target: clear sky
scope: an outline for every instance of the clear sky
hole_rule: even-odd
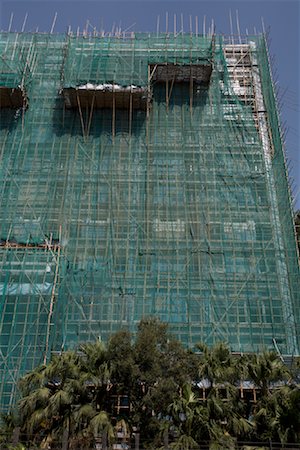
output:
[[[11,25],[11,31],[20,31],[24,25],[25,31],[32,31],[36,30],[49,32],[53,24],[53,20],[57,11],[57,18],[54,25],[54,32],[66,32],[68,25],[75,31],[79,26],[81,31],[85,28],[88,20],[90,31],[94,26],[98,30],[103,29],[107,31],[120,27],[123,31],[127,29],[135,31],[156,31],[158,23],[160,31],[166,31],[166,12],[168,17],[168,31],[174,31],[174,15],[176,15],[176,31],[181,30],[182,16],[184,29],[187,33],[190,28],[190,16],[192,16],[193,31],[195,31],[197,17],[199,32],[202,32],[204,15],[206,18],[206,27],[214,20],[216,32],[229,34],[231,29],[230,24],[230,10],[233,24],[233,32],[237,34],[237,23],[236,18],[238,14],[240,32],[251,34],[262,31],[262,17],[266,30],[270,29],[271,53],[274,57],[275,78],[280,89],[280,96],[281,122],[287,128],[286,145],[286,152],[292,184],[292,191],[295,197],[294,207],[300,210],[300,138],[299,134],[300,110],[300,0],[241,0],[237,1],[215,0],[174,1],[144,0],[129,1],[125,0],[53,1],[36,0],[28,1],[0,0],[0,29],[7,30]]]

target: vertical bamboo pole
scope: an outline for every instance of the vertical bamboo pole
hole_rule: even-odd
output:
[[[114,144],[115,132],[115,108],[116,110],[115,105],[115,87],[113,83],[113,102],[112,119],[112,134],[113,142]]]
[[[82,112],[80,100],[78,95],[78,91],[76,89],[76,94],[77,102],[79,110],[81,124],[83,136],[83,137],[85,141],[85,129],[83,117]]]
[[[168,67],[167,65],[166,76],[166,111],[168,114],[169,98],[169,90],[168,73]]]
[[[87,132],[87,136],[89,136],[90,129],[91,125],[92,118],[94,107],[96,92],[96,91],[95,89],[93,95],[92,100],[90,112],[88,123]]]
[[[57,252],[56,265],[54,278],[50,302],[49,311],[47,323],[46,334],[45,351],[44,355],[43,364],[46,364],[49,348],[50,333],[51,323],[53,312],[55,300],[55,296],[56,286],[58,278],[59,269],[60,255],[61,245],[60,247],[61,237],[61,227],[60,225],[59,234],[59,244],[57,248]]]
[[[129,112],[129,135],[131,138],[132,128],[132,112],[133,104],[132,106],[133,101],[132,96],[132,87],[130,90]]]
[[[192,67],[191,65],[190,72],[190,93],[189,91],[190,97],[190,112],[192,116],[193,108],[193,82],[192,71]]]

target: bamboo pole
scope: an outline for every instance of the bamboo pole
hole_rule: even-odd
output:
[[[113,142],[114,144],[115,132],[115,108],[116,110],[115,105],[115,87],[113,84],[113,103],[112,120],[112,132]]]
[[[94,107],[96,92],[96,90],[94,90],[92,100],[90,112],[88,122],[87,132],[87,136],[89,136],[91,124],[92,118]]]
[[[85,141],[85,129],[83,117],[82,112],[81,105],[77,89],[76,91],[76,94],[77,102],[79,110],[81,124],[83,136],[83,137]]]
[[[193,81],[192,72],[192,68],[191,66],[190,75],[190,93],[189,91],[190,97],[190,112],[192,116],[193,110]]]
[[[51,295],[49,310],[48,318],[47,323],[46,334],[45,351],[44,355],[43,364],[46,364],[49,349],[50,331],[51,325],[51,321],[53,313],[55,298],[56,285],[57,283],[59,270],[60,254],[61,246],[60,248],[60,244],[57,248],[57,253],[56,266],[53,284]],[[60,225],[59,234],[59,242],[61,242],[61,227]]]
[[[133,107],[132,102],[133,104],[132,99],[132,88],[130,89],[130,93],[129,110],[129,136],[131,136],[132,130],[132,105]]]

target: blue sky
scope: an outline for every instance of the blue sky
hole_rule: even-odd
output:
[[[217,0],[204,1],[200,0],[188,1],[180,1],[138,0],[134,1],[120,0],[103,1],[99,0],[79,1],[47,1],[39,0],[27,1],[0,0],[0,29],[7,30],[12,18],[11,31],[21,30],[26,15],[25,31],[50,31],[56,11],[57,19],[55,23],[54,32],[65,32],[70,25],[73,31],[78,27],[83,31],[88,19],[93,27],[107,31],[120,26],[122,30],[129,29],[135,31],[156,31],[159,16],[159,25],[160,31],[166,31],[166,12],[168,16],[168,31],[173,31],[175,14],[177,32],[181,27],[181,14],[183,18],[184,31],[189,31],[191,15],[193,28],[195,32],[196,16],[198,20],[198,30],[202,31],[203,19],[206,15],[206,27],[214,20],[216,32],[230,34],[229,12],[231,11],[233,26],[233,32],[237,34],[236,11],[238,12],[240,30],[242,34],[262,31],[262,17],[266,28],[270,30],[271,52],[274,57],[275,77],[278,81],[282,97],[281,115],[282,123],[287,127],[286,148],[290,175],[293,180],[292,191],[296,197],[295,208],[300,209],[300,138],[299,134],[300,112],[300,0],[241,0],[237,1]]]

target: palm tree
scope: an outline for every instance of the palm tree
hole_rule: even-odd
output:
[[[284,438],[283,440],[280,434],[279,436],[282,443],[291,442],[300,442],[300,413],[299,415],[300,407],[300,385],[288,385],[281,388],[277,395],[278,397],[278,402],[280,406],[279,427],[280,432]]]
[[[227,345],[222,342],[210,348],[204,344],[198,344],[197,347],[201,352],[199,360],[198,372],[200,380],[200,384],[207,384],[206,397],[204,404],[208,414],[208,420],[206,430],[206,438],[210,440],[211,444],[223,448],[227,448],[226,445],[232,446],[235,438],[244,438],[251,435],[253,428],[253,424],[247,419],[246,408],[246,403],[241,401],[239,395],[239,388],[240,384],[247,376],[244,357],[238,358],[233,356]]]
[[[2,445],[3,444],[7,444],[10,440],[11,442],[13,441],[13,437],[14,431],[16,428],[18,424],[17,419],[13,413],[0,413],[0,449]]]
[[[264,351],[266,352],[256,354],[248,355],[247,367],[249,379],[253,381],[256,387],[258,387],[261,391],[261,396],[264,397],[268,396],[270,393],[270,388],[274,383],[278,382],[282,383],[291,377],[291,373],[278,356],[275,352],[268,352]]]
[[[258,391],[258,399],[256,404],[253,409],[252,414],[253,417],[252,422],[254,426],[257,439],[267,439],[274,440],[285,439],[284,434],[280,437],[280,430],[279,421],[281,413],[279,404],[280,392],[282,393],[286,382],[291,379],[291,373],[275,352],[269,352],[265,351],[264,353],[248,355],[246,364],[248,373],[248,379],[253,382]]]
[[[239,380],[240,376],[240,368],[238,364],[238,360],[233,358],[231,351],[225,343],[219,343],[211,348],[201,342],[195,347],[201,352],[200,357],[198,372],[200,379],[204,379],[208,381],[211,387],[215,384],[227,382],[233,384]]]
[[[74,382],[78,380],[79,373],[78,368],[78,363],[79,359],[75,352],[70,351],[54,357],[47,366],[41,366],[34,371],[24,376],[20,381],[20,386],[23,397],[19,403],[19,411],[21,426],[21,431],[26,434],[28,440],[32,439],[32,442],[38,444],[46,441],[49,443],[55,441],[62,434],[62,430],[66,427],[70,428],[70,420],[72,405],[76,404],[76,396],[74,390],[69,386]]]
[[[43,366],[28,374],[20,380],[20,385],[24,396],[19,403],[20,418],[23,432],[27,434],[27,441],[31,438],[34,443],[46,443],[50,445],[60,439],[65,430],[70,437],[70,448],[77,445],[90,446],[98,433],[106,434],[110,440],[111,434],[111,426],[108,414],[104,411],[107,394],[107,386],[109,382],[109,371],[105,346],[97,341],[95,344],[86,344],[81,347],[79,352],[70,351],[54,356],[47,366]]]
[[[169,412],[171,419],[169,422],[169,428],[176,432],[174,442],[171,446],[171,448],[178,448],[187,449],[194,448],[199,446],[199,441],[207,437],[208,413],[207,409],[201,404],[195,393],[194,393],[190,384],[186,384],[183,388],[180,397],[169,406]]]

